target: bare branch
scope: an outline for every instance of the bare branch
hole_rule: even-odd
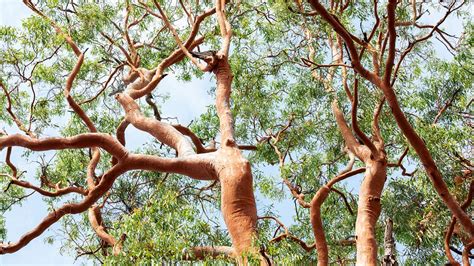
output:
[[[5,94],[7,100],[7,104],[6,109],[8,113],[12,118],[15,123],[19,129],[29,136],[35,138],[36,136],[36,134],[35,134],[27,128],[24,125],[21,121],[14,113],[12,109],[12,101],[10,95],[10,93],[4,85],[0,79],[0,86],[3,90]]]

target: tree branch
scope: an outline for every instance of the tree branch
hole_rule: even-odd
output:
[[[126,112],[125,119],[135,127],[148,133],[155,137],[159,141],[171,147],[177,151],[179,156],[186,156],[195,154],[193,147],[186,137],[172,126],[163,122],[150,118],[145,117],[141,112],[137,103],[129,96],[126,94],[120,93],[116,95],[116,100],[120,103]]]
[[[377,157],[379,152],[372,142],[359,127],[358,124],[357,118],[358,98],[358,79],[355,79],[354,84],[353,98],[351,114],[352,122],[352,127],[355,133],[360,139],[363,143],[363,144],[369,148],[371,152],[374,157]]]

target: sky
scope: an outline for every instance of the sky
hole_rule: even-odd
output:
[[[213,99],[206,93],[213,84],[208,73],[202,80],[196,80],[187,83],[179,82],[171,75],[164,79],[159,86],[159,91],[171,97],[162,105],[162,113],[166,116],[178,117],[180,123],[185,125],[205,111],[208,105],[213,104]],[[58,235],[59,222],[50,228],[41,236],[35,239],[28,245],[16,253],[0,256],[0,265],[70,265],[74,263],[74,256],[59,253],[60,244],[56,242],[52,245],[44,243],[46,237]],[[15,241],[23,234],[36,226],[41,219],[47,214],[47,207],[39,195],[35,194],[19,206],[5,214],[8,233],[7,240]],[[22,19],[27,17],[32,13],[18,0],[0,0],[0,25],[20,26]],[[292,201],[284,201],[276,205],[282,216],[282,220],[286,225],[290,224],[294,213]],[[131,127],[126,131],[127,142],[135,146],[142,144],[144,138],[140,137],[144,134]],[[19,150],[13,154],[13,160],[23,169],[28,171],[30,178],[34,171],[34,164],[27,162],[19,157]],[[457,20],[449,19],[447,25],[451,32],[459,36],[461,29]],[[362,174],[351,179],[350,185],[356,193],[362,178]],[[437,53],[446,59],[450,57],[442,44],[438,43],[434,47],[441,52]],[[278,171],[275,167],[269,167],[264,169],[277,175]],[[4,151],[0,153],[0,158],[4,158]],[[80,259],[78,263],[84,263]]]

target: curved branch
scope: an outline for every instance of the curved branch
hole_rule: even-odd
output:
[[[452,255],[451,250],[450,243],[451,239],[457,220],[455,216],[453,216],[446,232],[444,240],[444,247],[445,253],[449,260],[451,264],[455,265],[459,265],[459,264],[454,258]],[[471,204],[474,196],[474,181],[471,181],[468,194],[465,200],[461,206],[462,210],[466,210]],[[465,246],[465,252],[468,248],[469,244]],[[463,253],[463,264],[464,262],[464,251]],[[471,248],[472,250],[472,246],[471,244]],[[464,265],[468,265],[470,264],[466,264]]]
[[[277,232],[282,227],[284,231],[285,232],[271,239],[270,242],[277,242],[282,241],[282,240],[287,238],[295,242],[301,246],[305,251],[309,252],[315,248],[315,244],[308,245],[306,242],[299,238],[293,235],[289,232],[287,227],[278,219],[276,217],[270,216],[261,216],[263,217],[258,217],[258,219],[270,219],[275,221],[279,226],[277,229]]]
[[[197,153],[204,153],[209,152],[216,151],[216,149],[209,149],[204,147],[202,142],[200,138],[193,132],[187,127],[178,124],[176,125],[172,125],[174,128],[182,134],[189,137],[196,148]]]
[[[41,139],[37,139],[18,134],[11,135],[0,137],[0,149],[7,147],[11,147],[15,146],[27,148],[34,151],[60,150],[65,149],[74,149],[98,147],[102,148],[115,157],[120,161],[128,156],[128,151],[114,138],[108,134],[100,133],[85,133],[70,137],[54,137]]]
[[[136,85],[137,84],[131,84],[128,89],[127,92],[133,99],[137,99],[146,95],[152,92],[163,78],[168,74],[164,74],[164,70],[174,64],[184,59],[185,56],[181,49],[177,49],[159,64],[157,68],[148,72],[152,75],[151,81],[147,82],[140,82]],[[191,50],[193,49],[202,43],[205,38],[201,37],[194,41],[190,44],[188,49]]]
[[[470,265],[470,260],[468,259],[472,258],[472,255],[470,255],[470,251],[474,248],[474,240],[472,241],[466,245],[462,253],[463,266],[464,265]]]
[[[321,215],[321,205],[329,195],[330,189],[327,185],[323,185],[317,192],[311,202],[310,213],[310,219],[313,229],[313,233],[315,237],[316,241],[315,243],[317,251],[318,257],[318,265],[329,265],[329,258],[328,247],[322,222]]]
[[[125,117],[126,121],[130,122],[133,126],[150,134],[156,138],[159,141],[173,148],[178,152],[178,156],[186,156],[195,154],[193,147],[186,137],[172,126],[163,122],[150,118],[145,117],[141,112],[137,103],[129,96],[127,94],[119,93],[115,97],[123,107],[126,113]]]
[[[336,31],[336,33],[342,37],[348,48],[351,59],[352,64],[354,69],[362,76],[367,79],[375,83],[380,83],[379,77],[374,73],[368,70],[361,64],[359,56],[354,41],[355,39],[359,44],[361,40],[357,40],[357,38],[348,32],[346,28],[342,25],[336,17],[330,13],[328,11],[319,1],[315,0],[307,0],[313,7],[316,12]]]
[[[206,68],[206,66],[199,63],[196,58],[191,55],[189,51],[183,43],[179,37],[179,36],[176,30],[171,24],[168,19],[161,6],[156,0],[153,0],[153,1],[155,5],[158,9],[160,13],[162,19],[165,24],[171,32],[176,42],[185,55],[191,60],[193,64],[194,64],[200,69],[204,71]]]
[[[331,187],[331,191],[333,191],[337,194],[342,198],[347,209],[352,216],[354,215],[354,211],[353,211],[351,206],[349,202],[343,192],[333,187]]]
[[[68,203],[57,209],[51,212],[33,229],[22,236],[17,242],[6,244],[0,244],[0,254],[12,253],[17,251],[28,244],[32,240],[39,236],[53,224],[55,223],[66,214],[74,214],[81,213],[85,211],[110,189],[113,183],[118,176],[124,172],[124,164],[119,163],[106,172],[98,185],[92,190],[89,193],[84,199],[84,200],[78,203]]]
[[[363,77],[370,81],[376,86],[382,90],[389,106],[391,107],[392,113],[400,129],[418,155],[436,191],[450,211],[457,217],[462,225],[469,233],[472,237],[474,234],[474,225],[471,218],[464,212],[451,194],[438,168],[424,142],[420,136],[415,131],[401,109],[396,95],[390,82],[384,82],[375,74],[366,70],[361,64],[357,56],[353,40],[345,28],[316,0],[308,0],[313,7],[332,28],[341,36],[348,47],[350,52],[352,62],[356,71]],[[395,47],[395,43],[392,39],[392,46]],[[394,4],[397,0],[389,0]],[[392,33],[392,38],[396,37]]]
[[[150,93],[166,75],[164,72],[167,68],[176,63],[184,59],[185,55],[182,48],[178,48],[160,63],[157,68],[152,71],[153,76],[150,82],[141,84],[137,88],[129,89],[127,93],[134,99],[142,97]],[[213,8],[196,17],[196,19],[192,27],[191,32],[189,36],[183,45],[188,51],[192,50],[203,42],[204,38],[202,37],[196,39],[197,34],[199,30],[200,25],[205,18],[215,13],[215,9]],[[159,15],[154,13],[145,3],[139,1],[141,5],[145,7],[149,13],[162,19]]]
[[[454,258],[451,252],[450,247],[450,241],[452,237],[453,231],[456,223],[456,219],[454,216],[451,220],[450,224],[445,234],[444,241],[444,250],[447,257],[451,265],[456,266],[460,265]]]
[[[344,118],[344,116],[341,110],[340,110],[336,101],[333,101],[332,106],[333,113],[335,117],[336,123],[347,147],[352,153],[358,156],[359,156],[359,152],[358,151],[361,147],[357,140],[354,136],[351,130],[348,126]]]
[[[379,147],[384,145],[383,142],[383,138],[382,138],[379,124],[380,120],[380,116],[383,106],[385,102],[385,97],[382,97],[377,107],[374,111],[372,126],[373,137],[374,141],[378,142]]]
[[[11,161],[10,156],[11,158],[12,147],[8,147],[6,152],[6,156],[5,161],[7,165],[8,165],[12,172],[12,176],[15,178],[19,177],[18,176],[18,170],[14,164]]]
[[[101,239],[105,242],[110,246],[113,247],[113,253],[114,255],[118,255],[121,251],[121,242],[116,240],[114,237],[107,233],[105,227],[103,226],[103,222],[100,211],[101,206],[99,205],[95,205],[90,208],[89,209],[88,214],[88,218],[90,222],[93,229],[99,237]]]
[[[412,172],[411,173],[407,173],[407,171],[403,164],[402,163],[403,160],[407,154],[409,150],[409,147],[407,147],[399,158],[397,162],[398,163],[390,163],[386,165],[389,167],[398,167],[403,170],[401,174],[404,176],[412,176],[416,173],[417,169],[416,169]]]
[[[7,100],[7,104],[6,109],[9,114],[19,129],[29,136],[32,137],[36,137],[36,135],[34,133],[24,126],[20,119],[15,115],[12,109],[12,101],[10,95],[10,93],[0,79],[0,86],[4,92]]]
[[[359,127],[358,124],[357,118],[358,98],[358,79],[355,79],[354,84],[352,107],[351,113],[352,127],[356,135],[360,138],[364,145],[368,147],[372,153],[372,154],[375,158],[379,153],[377,149],[372,142]]]
[[[387,83],[387,85],[393,86],[397,78],[398,72],[405,57],[412,51],[416,44],[427,40],[432,37],[435,32],[438,32],[442,36],[444,36],[440,32],[439,27],[441,26],[451,13],[457,10],[465,4],[464,0],[459,6],[455,7],[455,4],[459,1],[452,1],[443,17],[434,25],[414,25],[420,28],[433,28],[430,32],[423,36],[411,42],[408,46],[402,53],[395,68],[391,83],[389,79],[390,84]],[[395,31],[395,29],[392,30]]]
[[[464,211],[462,209],[449,191],[448,187],[431,154],[423,140],[417,133],[412,126],[401,109],[396,95],[392,87],[384,85],[381,88],[384,93],[388,103],[392,110],[393,115],[399,127],[419,157],[437,193],[441,198],[445,204],[456,217],[471,236],[474,236],[474,225],[470,216]]]
[[[313,228],[313,232],[316,240],[316,247],[318,254],[318,265],[328,265],[329,261],[328,247],[323,227],[321,216],[321,206],[324,202],[328,196],[334,184],[347,178],[360,173],[364,172],[367,168],[363,167],[339,175],[330,180],[327,184],[321,187],[317,192],[311,201],[310,214],[310,220]]]
[[[53,197],[61,196],[66,194],[73,193],[77,193],[85,196],[89,192],[80,187],[74,187],[72,186],[64,188],[60,188],[58,184],[54,185],[52,184],[48,184],[49,187],[55,189],[53,192],[45,190],[39,187],[33,185],[29,182],[19,180],[18,171],[14,164],[10,160],[11,155],[12,147],[8,147],[6,154],[6,160],[5,158],[6,163],[10,168],[12,172],[12,175],[2,174],[0,172],[0,176],[5,176],[10,178],[10,182],[5,190],[6,192],[12,183],[13,184],[21,187],[26,188],[32,189],[37,192],[44,196]],[[45,176],[41,176],[42,183],[45,178],[47,180]]]
[[[85,196],[88,194],[88,190],[86,190],[80,187],[76,187],[72,186],[63,188],[58,188],[54,191],[48,191],[36,186],[31,184],[30,182],[19,180],[16,178],[12,176],[1,174],[0,175],[8,176],[11,180],[10,179],[10,183],[21,187],[31,189],[35,191],[44,196],[51,197],[56,197],[72,193],[76,193]]]
[[[102,87],[99,92],[98,92],[92,97],[90,99],[79,102],[79,106],[80,105],[92,102],[93,101],[97,98],[107,89],[108,85],[117,72],[124,67],[125,63],[123,63],[114,68],[114,69],[110,75],[109,76],[105,83]]]

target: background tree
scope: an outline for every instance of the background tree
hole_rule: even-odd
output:
[[[472,238],[472,218],[467,213],[472,197],[471,107],[472,89],[472,24],[467,22],[462,38],[456,39],[441,27],[446,18],[467,9],[463,2],[433,4],[360,1],[298,2],[206,2],[127,1],[116,4],[48,1],[35,4],[25,1],[38,15],[24,20],[23,29],[1,27],[2,56],[0,75],[3,92],[1,119],[11,125],[5,133],[20,131],[0,138],[5,155],[3,210],[19,203],[32,190],[44,195],[53,210],[35,229],[16,242],[3,245],[3,252],[15,252],[62,217],[64,246],[78,255],[109,263],[152,262],[195,259],[209,259],[215,262],[250,253],[265,263],[351,263],[372,264],[382,259],[383,224],[377,217],[393,219],[393,236],[398,245],[398,262],[437,264],[458,259],[450,250],[462,251],[467,265]],[[157,102],[160,82],[168,72],[188,81],[210,70],[217,86],[208,90],[216,99],[216,104],[188,127],[168,123]],[[32,150],[58,150],[54,154],[25,152],[24,157],[39,158],[38,178],[24,178],[20,166],[9,160],[17,145]],[[143,147],[125,148],[124,132],[129,124],[154,136]],[[438,37],[454,55],[452,60],[440,60],[427,40]],[[293,217],[273,203],[285,201],[285,193],[295,200]],[[252,169],[239,150],[256,148],[241,143],[255,143],[258,149],[248,154]],[[437,7],[443,9],[438,22],[425,21]],[[366,171],[360,190],[358,174]],[[452,220],[445,204],[456,214]],[[380,171],[373,172],[374,164],[380,164]],[[57,120],[64,126],[50,127]],[[63,216],[67,213],[83,213],[75,216]],[[64,136],[49,139],[45,135]]]

